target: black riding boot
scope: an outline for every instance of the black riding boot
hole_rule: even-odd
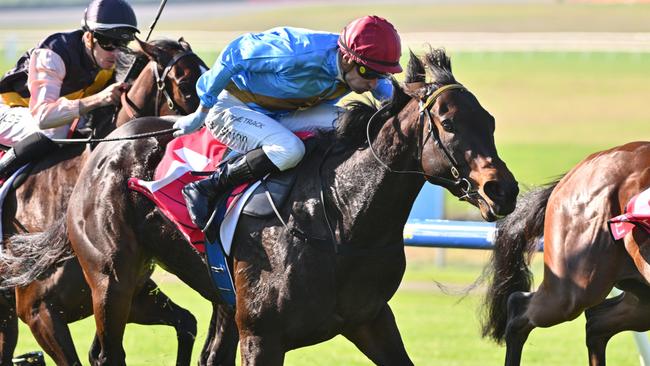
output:
[[[17,143],[0,158],[0,179],[5,180],[18,169],[29,162],[42,158],[59,146],[53,142],[43,134],[37,132],[28,136]]]
[[[261,178],[269,173],[280,171],[266,155],[260,147],[236,158],[232,161],[224,165],[209,177],[202,180],[190,183],[181,190],[186,203],[191,219],[200,229],[204,230],[219,198],[225,193],[243,183]]]

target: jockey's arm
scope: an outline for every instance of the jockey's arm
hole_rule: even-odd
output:
[[[98,107],[114,104],[116,91],[112,89],[119,89],[120,85],[113,84],[100,93],[80,99],[72,100],[60,95],[62,83],[66,73],[65,63],[59,55],[49,49],[35,49],[31,55],[29,67],[28,82],[30,93],[29,110],[40,129],[47,129],[62,126],[70,123],[76,118]]]
[[[232,77],[245,71],[252,73],[280,73],[291,67],[291,63],[294,56],[290,47],[281,43],[270,43],[265,40],[261,40],[249,34],[245,34],[236,39],[224,48],[211,69],[203,74],[197,83],[197,90],[202,106],[209,109],[215,104],[218,96],[231,80]]]

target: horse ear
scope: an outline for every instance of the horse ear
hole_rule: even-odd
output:
[[[184,40],[184,37],[180,37],[178,41],[178,43],[182,46],[184,50],[188,51],[192,51],[190,44]]]
[[[405,80],[405,84],[418,83],[424,83],[426,80],[426,70],[424,64],[420,58],[415,55],[412,50],[409,49],[409,53],[410,57],[408,62],[406,75]]]
[[[160,51],[156,46],[149,43],[136,38],[136,42],[137,41],[140,48],[145,55],[151,60],[155,61],[159,58],[158,57]]]

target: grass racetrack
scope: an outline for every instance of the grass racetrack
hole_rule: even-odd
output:
[[[444,294],[435,285],[434,280],[439,281],[450,287],[451,291],[459,291],[481,273],[480,261],[461,259],[467,256],[467,251],[454,250],[448,253],[449,261],[454,263],[442,268],[436,268],[431,260],[421,258],[428,257],[431,249],[410,249],[407,274],[404,283],[390,303],[396,316],[406,348],[416,365],[474,366],[503,364],[504,348],[480,338],[479,323],[476,313],[482,289],[473,290],[467,297],[457,294]],[[547,329],[535,329],[525,346],[522,364],[530,366],[562,366],[586,364],[586,349],[584,345],[584,316],[573,321]],[[155,326],[127,325],[124,341],[128,365],[174,365],[176,351],[175,333],[171,327]],[[285,364],[291,366],[329,366],[336,365],[359,366],[372,364],[350,342],[340,336],[319,345],[288,352]],[[211,306],[190,289],[162,271],[157,271],[155,277],[162,290],[177,303],[191,311],[198,319],[198,335],[194,349],[193,361],[194,365],[204,341],[211,312]],[[608,361],[613,365],[638,365],[638,355],[631,335],[624,333],[613,338],[608,349]],[[82,362],[87,365],[86,353],[90,346],[94,332],[94,324],[91,318],[71,324],[72,335]],[[17,354],[39,348],[25,325],[21,323]],[[476,252],[476,256],[485,256],[488,252]],[[48,364],[54,364],[48,359]]]
[[[476,52],[448,47],[456,79],[472,91],[497,121],[495,136],[500,155],[524,188],[549,182],[567,171],[588,154],[634,140],[650,140],[650,52],[618,52],[614,46],[610,52]],[[381,3],[286,5],[276,8],[251,8],[251,12],[198,15],[196,19],[175,17],[171,0],[153,36],[164,34],[177,38],[187,32],[195,38],[186,38],[209,65],[228,38],[243,31],[264,29],[285,24],[337,32],[351,18],[369,13],[386,16],[403,32],[491,32],[650,32],[650,4],[615,4],[601,5],[554,2],[523,5],[513,4],[434,4],[394,5]],[[407,248],[408,266],[403,285],[391,301],[407,349],[416,365],[500,365],[506,349],[481,338],[477,310],[484,289],[480,286],[465,296],[453,293],[472,283],[480,275],[488,251],[447,250],[445,267],[435,267],[434,260],[439,251]],[[582,316],[574,321],[550,328],[534,330],[525,346],[522,363],[526,365],[560,366],[586,364],[587,355],[584,338],[584,320]],[[124,340],[128,365],[173,365],[176,352],[176,336],[170,327],[128,325]],[[333,341],[287,353],[286,365],[370,365],[369,361],[347,340],[337,336]],[[158,270],[154,276],[163,291],[197,317],[199,332],[194,350],[194,364],[203,345],[211,311],[209,304],[172,276]],[[608,348],[608,360],[611,365],[637,365],[638,355],[632,338],[628,333],[613,337]],[[86,355],[94,334],[94,321],[90,318],[71,324],[72,335],[82,361],[87,364]],[[446,200],[447,215],[451,218],[478,218],[476,211],[448,196]],[[39,348],[25,325],[21,323],[17,354]],[[78,25],[78,14],[69,9],[71,21],[56,18],[43,24],[46,29],[65,29]],[[0,13],[0,29],[35,29],[28,24],[4,19]],[[158,6],[140,13],[143,34]],[[8,70],[15,59],[4,57],[0,56],[0,71]],[[541,281],[541,259],[539,254],[535,260],[536,284]],[[438,281],[450,287],[452,294],[443,293],[433,281]],[[223,32],[225,38],[211,38],[215,33],[202,34],[196,31]],[[424,49],[422,43],[408,45],[418,53]]]

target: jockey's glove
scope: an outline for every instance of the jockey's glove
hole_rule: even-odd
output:
[[[172,134],[176,137],[186,134],[191,133],[201,128],[204,123],[208,113],[208,109],[201,106],[195,111],[191,114],[181,117],[174,123],[173,127],[180,130],[176,131]]]

